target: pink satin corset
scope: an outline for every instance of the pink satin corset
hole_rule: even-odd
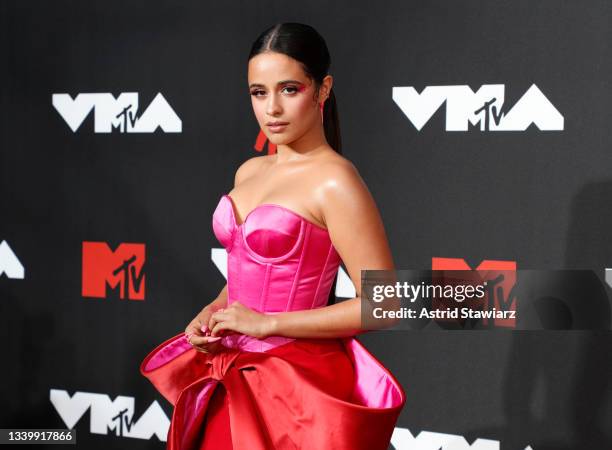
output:
[[[237,223],[233,202],[230,196],[225,194],[221,198],[213,214],[212,222],[214,234],[228,253],[228,306],[237,300],[255,311],[270,313],[311,309],[326,306],[330,289],[339,267],[341,259],[331,241],[328,231],[287,208],[276,204],[261,204],[251,211],[241,224]],[[267,347],[293,340],[289,338],[272,337],[264,340],[257,340],[260,344],[256,350],[264,351]],[[225,346],[237,346],[228,339],[231,335],[222,339]]]

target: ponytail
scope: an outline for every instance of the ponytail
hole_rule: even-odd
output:
[[[337,153],[342,154],[341,135],[340,130],[339,119],[336,100],[333,88],[330,91],[328,99],[324,102],[323,117],[323,121],[326,140],[329,144]]]

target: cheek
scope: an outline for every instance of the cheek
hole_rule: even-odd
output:
[[[310,116],[314,114],[315,110],[315,106],[313,103],[312,99],[307,96],[303,96],[300,98],[292,99],[293,101],[287,103],[285,110],[287,117],[295,124],[299,126],[307,126],[310,122]]]
[[[265,106],[263,102],[252,100],[252,105],[254,113],[258,121],[258,122],[262,123],[264,120],[265,110]]]

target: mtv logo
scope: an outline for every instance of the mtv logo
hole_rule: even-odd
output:
[[[516,302],[513,296],[513,288],[516,282],[516,261],[490,260],[484,260],[473,270],[464,259],[458,258],[432,257],[432,270],[437,271],[469,271],[474,270],[478,272],[479,278],[487,280],[487,285],[486,294],[483,300],[482,306],[483,310],[491,310],[494,308],[500,311],[512,311],[516,312]],[[516,327],[516,318],[496,318],[490,319],[486,317],[482,319],[482,324],[486,326],[505,327],[513,328]]]
[[[145,292],[145,276],[143,268],[145,261],[145,245],[137,243],[121,243],[113,253],[106,242],[83,242],[82,253],[82,297],[107,298],[107,287],[113,290],[119,287],[119,299],[144,300]]]

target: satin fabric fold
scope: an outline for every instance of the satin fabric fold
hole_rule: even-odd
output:
[[[224,387],[227,400],[233,448],[240,450],[299,449],[386,450],[398,416],[405,402],[405,395],[401,386],[389,371],[355,338],[329,339],[296,339],[263,352],[246,351],[240,348],[224,348],[220,353],[208,354],[195,351],[182,334],[170,339],[151,352],[141,365],[141,372],[174,407],[167,443],[168,450],[198,450],[206,430],[203,426],[209,403],[220,382]]]

